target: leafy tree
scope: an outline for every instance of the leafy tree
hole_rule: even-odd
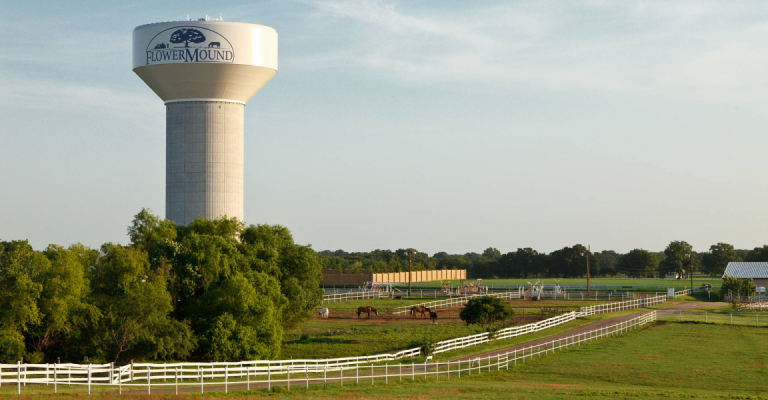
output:
[[[744,261],[749,262],[768,262],[768,245],[763,245],[765,246],[755,248],[749,252]]]
[[[710,252],[703,254],[702,265],[706,272],[711,276],[722,276],[728,263],[731,262],[740,262],[742,260],[734,249],[732,245],[724,243],[719,243],[710,247]]]
[[[665,274],[677,273],[679,277],[683,277],[684,274],[696,272],[699,261],[694,255],[693,260],[693,268],[691,268],[691,259],[688,255],[693,254],[691,245],[684,241],[672,241],[666,248],[663,253],[663,257],[659,265],[659,275],[663,277]]]
[[[616,267],[617,271],[631,276],[640,277],[653,277],[653,276],[659,265],[659,258],[655,253],[640,249],[634,249],[627,254],[620,257]]]
[[[491,247],[488,248],[483,251],[483,256],[490,259],[494,260],[498,260],[501,256],[501,254],[499,250],[495,248]]]
[[[747,279],[741,279],[726,275],[723,279],[721,290],[721,294],[724,296],[729,294],[729,291],[738,296],[751,296],[755,294],[756,290],[756,286],[751,278]]]
[[[203,295],[196,303],[195,311],[192,315],[196,323],[196,330],[201,333],[206,358],[217,360],[257,359],[269,359],[279,355],[282,333],[280,314],[284,311],[288,303],[286,298],[280,293],[278,280],[266,274],[252,271],[245,274],[237,272],[217,286]]]
[[[80,335],[81,331],[98,320],[100,314],[98,309],[89,302],[90,289],[89,282],[86,276],[86,265],[96,258],[96,252],[78,244],[67,249],[51,244],[43,253],[50,261],[37,277],[42,287],[41,295],[38,301],[38,308],[41,313],[41,319],[30,328],[29,339],[30,343],[36,352],[42,353],[58,341],[65,341],[71,337]]]
[[[98,263],[95,270],[93,296],[102,316],[99,326],[99,335],[96,339],[100,346],[101,353],[96,357],[110,357],[116,361],[127,356],[142,356],[150,358],[188,357],[195,347],[195,341],[188,323],[172,319],[170,315],[172,310],[171,297],[167,290],[165,276],[150,269],[147,253],[137,248],[106,244],[101,249],[107,255]]]
[[[206,40],[205,36],[199,30],[187,28],[183,28],[174,32],[171,36],[169,41],[176,44],[181,43],[185,43],[185,47],[188,47],[190,42],[195,43],[200,43]]]
[[[606,250],[594,254],[598,256],[600,263],[600,274],[606,276],[610,275],[614,275],[617,271],[617,265],[621,256],[622,255],[610,250]]]
[[[503,300],[497,297],[488,296],[484,296],[470,299],[463,310],[460,312],[459,317],[468,325],[472,324],[481,326],[488,330],[493,325],[511,318],[514,316],[514,310]]]

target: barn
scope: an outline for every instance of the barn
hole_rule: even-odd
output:
[[[740,278],[752,278],[756,287],[763,287],[768,288],[768,262],[729,262],[722,277],[729,276]]]

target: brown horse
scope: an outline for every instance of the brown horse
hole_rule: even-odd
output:
[[[358,307],[357,312],[358,318],[361,318],[361,314],[366,312],[369,319],[372,311],[378,317],[378,313],[376,309],[370,306],[365,306],[363,307]]]
[[[428,308],[420,306],[416,306],[412,307],[410,312],[411,312],[412,317],[415,318],[417,313],[418,313],[423,317],[425,317],[426,313],[430,311]]]

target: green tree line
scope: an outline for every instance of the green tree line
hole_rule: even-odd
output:
[[[691,270],[715,277],[722,276],[728,262],[747,261],[751,262],[762,261],[768,262],[768,245],[750,250],[739,250],[726,243],[713,244],[707,252],[695,252],[690,244],[684,241],[672,241],[662,252],[654,252],[642,249],[634,249],[624,254],[609,250],[590,253],[590,277],[624,275],[641,278],[674,276],[685,277]],[[490,247],[481,253],[449,254],[445,252],[436,253],[430,257],[427,253],[414,251],[411,260],[412,271],[442,269],[467,269],[469,278],[527,278],[532,277],[577,278],[585,277],[587,273],[587,247],[578,244],[548,253],[539,252],[529,247],[502,254],[498,249]],[[376,250],[369,252],[346,252],[342,250],[318,252],[323,268],[357,273],[363,270],[374,273],[408,271],[408,261],[406,248],[395,250]]]
[[[289,230],[279,225],[246,226],[236,219],[207,220],[198,218],[186,226],[176,225],[143,210],[135,216],[128,230],[130,245],[107,243],[97,250],[78,244],[67,247],[52,245],[37,252],[25,241],[0,241],[0,362],[14,362],[24,356],[26,362],[56,361],[85,362],[126,362],[130,360],[217,360],[268,359],[278,357],[284,331],[294,329],[310,317],[323,298],[318,285],[322,277],[320,259],[312,247],[295,244]]]

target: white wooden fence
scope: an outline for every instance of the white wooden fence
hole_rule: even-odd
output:
[[[52,370],[50,364],[0,364],[0,379],[4,382],[14,382],[17,387],[17,393],[21,394],[22,386],[31,383],[52,385],[55,394],[60,384],[86,386],[90,395],[92,386],[108,386],[122,393],[123,386],[133,390],[140,389],[151,395],[152,389],[173,389],[177,395],[179,388],[190,388],[204,392],[206,388],[227,392],[231,385],[249,390],[252,386],[269,389],[275,385],[285,386],[290,390],[291,385],[308,388],[312,385],[336,383],[342,386],[346,383],[388,383],[389,379],[397,380],[422,378],[449,379],[505,369],[524,362],[586,343],[621,334],[656,320],[656,312],[652,311],[627,321],[530,346],[483,357],[471,357],[459,360],[427,363],[351,365],[307,364],[271,369],[255,362],[194,364],[190,363],[166,364],[137,364],[115,368],[112,364],[90,365],[85,368],[81,365],[65,364],[53,365]],[[10,374],[16,379],[1,379]]]
[[[405,314],[410,313],[410,309],[415,306],[420,306],[433,309],[452,307],[466,304],[469,300],[473,298],[489,296],[494,297],[498,297],[504,299],[518,299],[522,297],[519,291],[515,291],[513,292],[491,293],[470,295],[434,301],[408,305],[394,308],[391,314]]]
[[[358,291],[352,291],[341,293],[327,294],[323,295],[323,305],[328,304],[336,303],[345,301],[367,299],[378,299],[382,297],[381,291],[376,290],[362,290]]]
[[[657,296],[652,296],[620,302],[616,302],[592,306],[579,307],[580,312],[584,315],[591,315],[603,313],[607,313],[627,310],[646,307],[657,304],[665,303],[667,299],[667,295],[659,295]]]
[[[658,320],[678,322],[699,322],[736,325],[761,326],[768,326],[768,316],[758,314],[731,313],[686,311],[674,310],[657,310],[657,314]]]

